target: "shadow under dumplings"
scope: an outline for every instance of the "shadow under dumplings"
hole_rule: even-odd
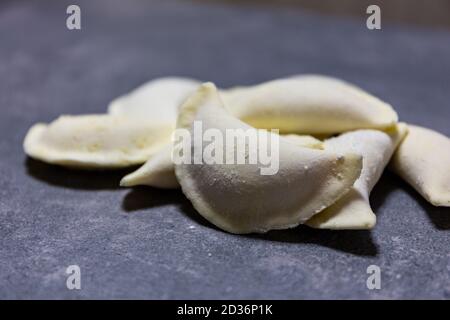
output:
[[[27,157],[25,161],[25,165],[27,169],[27,174],[33,178],[51,185],[67,188],[83,190],[112,190],[120,188],[119,183],[122,177],[135,169],[135,167],[131,167],[126,169],[112,170],[83,170],[71,169],[56,165],[49,164]]]
[[[349,253],[362,256],[376,256],[378,253],[378,249],[372,238],[371,232],[366,230],[339,230],[339,231],[315,229],[302,225],[295,228],[280,230],[273,230],[263,234],[238,234],[233,236],[266,241],[305,244],[314,244]],[[217,231],[229,234],[229,233],[217,227],[208,221],[196,211],[188,199],[183,196],[178,204],[183,213],[189,218],[201,225]]]
[[[378,253],[378,249],[373,240],[370,231],[362,230],[343,230],[337,231],[313,229],[302,225],[292,229],[270,231],[264,234],[252,234],[234,235],[237,237],[243,237],[268,241],[272,241],[303,244],[315,244],[331,248],[340,251],[362,256],[376,256]],[[185,216],[200,225],[212,230],[229,234],[208,221],[202,215],[198,213],[189,200],[185,197],[180,189],[175,190],[171,189],[166,190],[143,186],[132,189],[125,197],[122,206],[123,210],[130,212],[171,204],[175,204]]]
[[[370,256],[375,257],[378,253],[378,248],[374,242],[370,231],[364,230],[327,230],[315,229],[302,225],[295,228],[283,230],[273,230],[263,234],[258,234],[246,235],[247,237],[271,241],[304,244],[314,244],[330,248],[339,251],[360,256]]]
[[[220,230],[210,223],[197,212],[189,200],[185,197],[180,189],[160,189],[147,186],[138,186],[131,189],[124,198],[122,204],[122,209],[127,213],[168,205],[176,205],[184,215],[200,225],[213,229]]]
[[[432,205],[425,199],[413,188],[405,182],[401,181],[402,183],[402,187],[408,195],[416,201],[423,210],[427,213],[428,217],[435,227],[440,230],[450,230],[450,207],[446,207],[440,206],[440,207]]]
[[[127,212],[139,211],[140,210],[153,208],[170,204],[177,204],[180,200],[180,190],[167,190],[144,186],[138,186],[131,189],[126,195],[123,200],[122,205],[122,209]]]
[[[373,212],[374,212],[378,220],[381,216],[382,210],[380,210],[389,195],[393,193],[396,189],[401,189],[400,183],[400,179],[395,175],[389,171],[385,170],[377,183],[370,194],[370,204]]]
[[[427,213],[428,217],[435,227],[440,230],[450,230],[450,207],[438,207],[431,204],[425,199],[412,187],[402,179],[390,171],[385,171],[382,176],[379,182],[375,187],[371,195],[371,202],[374,212],[377,212],[382,205],[386,197],[395,190],[400,189],[407,193],[411,199],[412,199]]]

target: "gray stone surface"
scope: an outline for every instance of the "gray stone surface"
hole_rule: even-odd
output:
[[[371,200],[379,222],[373,231],[328,232],[301,227],[260,236],[236,236],[218,230],[201,218],[179,191],[163,191],[150,188],[121,189],[116,185],[124,172],[78,172],[47,165],[25,158],[21,144],[26,131],[34,122],[51,120],[61,114],[102,113],[111,99],[152,78],[169,75],[182,75],[213,81],[222,86],[254,83],[278,77],[307,72],[334,75],[356,83],[394,105],[403,120],[427,126],[450,135],[450,31],[425,29],[384,24],[382,31],[367,31],[364,19],[345,20],[315,15],[297,10],[243,7],[182,2],[106,1],[76,1],[82,8],[82,31],[68,31],[65,27],[65,11],[68,1],[0,2],[0,185],[0,298],[284,298],[450,298],[450,210],[430,206],[407,185],[387,172],[374,190]],[[82,274],[82,291],[68,291],[65,286],[65,267],[78,263]],[[366,268],[372,264],[380,265],[382,272],[382,290],[366,290]]]

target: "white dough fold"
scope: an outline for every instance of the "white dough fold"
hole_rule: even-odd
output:
[[[414,125],[409,124],[409,134],[399,146],[391,160],[389,167],[393,171],[407,182],[429,202],[436,206],[450,206],[450,139],[446,136],[433,130]]]
[[[363,159],[363,165],[360,177],[356,181],[350,191],[335,203],[320,213],[312,217],[306,224],[313,228],[342,230],[343,229],[370,229],[374,227],[376,222],[376,217],[371,208],[369,201],[370,192],[373,188],[381,176],[393,153],[400,141],[404,138],[407,133],[407,125],[400,123],[393,128],[384,132],[376,130],[359,130],[342,134],[339,136],[325,141],[325,150],[337,152],[353,152],[362,155]]]
[[[248,87],[239,87],[222,91],[223,99],[230,114],[255,127],[269,129],[273,128],[278,129],[283,133],[322,134],[332,134],[359,129],[382,129],[390,127],[397,122],[398,116],[391,106],[357,87],[346,82],[331,77],[316,75],[302,75],[289,78],[279,79]]]
[[[125,167],[143,163],[150,157],[156,153],[166,144],[170,141],[170,137],[173,130],[173,126],[130,117],[106,115],[82,115],[80,116],[62,116],[49,124],[38,123],[31,127],[24,140],[24,149],[27,155],[45,162],[69,167],[87,169],[111,169]]]
[[[176,178],[174,164],[172,160],[172,150],[173,148],[172,143],[169,143],[154,156],[150,158],[147,162],[135,171],[122,178],[120,185],[124,187],[130,187],[140,185],[144,185],[158,188],[171,189],[179,188],[180,186]]]
[[[149,81],[143,84],[129,93],[119,97],[110,102],[108,109],[108,114],[117,115],[133,116],[147,118],[152,121],[157,121],[163,123],[168,123],[175,126],[179,106],[201,83],[191,78],[175,77],[164,77]]]
[[[232,233],[265,232],[272,229],[290,228],[306,221],[311,217],[332,204],[349,190],[360,174],[362,162],[361,156],[350,153],[338,153],[299,147],[280,138],[279,143],[279,171],[273,175],[261,175],[257,165],[249,164],[211,164],[204,153],[201,164],[176,164],[175,171],[183,192],[190,200],[198,212],[217,227]],[[224,108],[216,87],[211,83],[205,83],[183,104],[178,118],[177,127],[192,130],[193,121],[200,121],[205,129],[213,128],[224,132],[228,129],[258,130],[228,114]],[[175,152],[179,152],[180,145],[175,145]],[[224,153],[235,152],[227,149]],[[193,146],[194,155],[196,146]]]

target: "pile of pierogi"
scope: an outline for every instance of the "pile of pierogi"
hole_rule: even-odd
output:
[[[346,229],[360,230],[374,228],[377,218],[370,206],[369,195],[386,167],[402,178],[430,203],[436,206],[450,206],[450,138],[435,131],[415,125],[399,122],[397,114],[392,106],[356,86],[332,77],[317,75],[302,75],[274,80],[251,86],[234,87],[227,89],[218,88],[211,82],[203,83],[193,79],[177,77],[155,79],[112,101],[105,114],[62,116],[50,123],[37,123],[30,128],[24,140],[24,150],[28,156],[50,164],[85,170],[110,170],[142,165],[121,179],[120,185],[124,187],[143,185],[159,188],[180,188],[198,212],[215,226],[232,233],[263,233],[270,230],[292,228],[302,223],[313,228],[341,230]],[[194,133],[194,123],[201,123],[203,128],[224,134],[231,129],[258,135],[266,133],[277,140],[277,170],[275,174],[263,175],[258,164],[244,163],[219,163],[213,153],[195,152],[204,145],[191,144],[192,154],[201,155],[200,161],[174,162],[174,154],[186,153],[174,140],[174,132],[181,129]],[[246,144],[245,158],[258,154],[260,145]],[[228,144],[222,147],[225,155],[237,152],[236,145]]]

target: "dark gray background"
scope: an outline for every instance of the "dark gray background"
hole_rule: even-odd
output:
[[[370,198],[379,222],[373,231],[322,231],[301,227],[292,230],[272,232],[262,236],[236,236],[218,230],[201,218],[179,191],[166,191],[149,188],[119,189],[118,182],[124,172],[100,173],[68,170],[26,159],[21,144],[27,129],[36,121],[50,121],[61,114],[102,113],[110,100],[155,77],[179,75],[213,81],[222,86],[254,83],[278,77],[308,72],[329,74],[353,82],[391,103],[404,121],[420,124],[450,135],[450,31],[383,24],[382,31],[367,31],[364,18],[345,19],[322,16],[295,9],[181,2],[107,1],[75,1],[82,9],[82,31],[68,31],[65,26],[67,2],[14,2],[0,3],[0,198],[0,298],[290,298],[450,298],[450,210],[430,206],[408,186],[390,173],[385,173]],[[68,291],[65,286],[65,267],[78,263],[82,274],[82,291]],[[382,272],[382,289],[371,291],[366,288],[366,268],[372,264],[380,265]]]

